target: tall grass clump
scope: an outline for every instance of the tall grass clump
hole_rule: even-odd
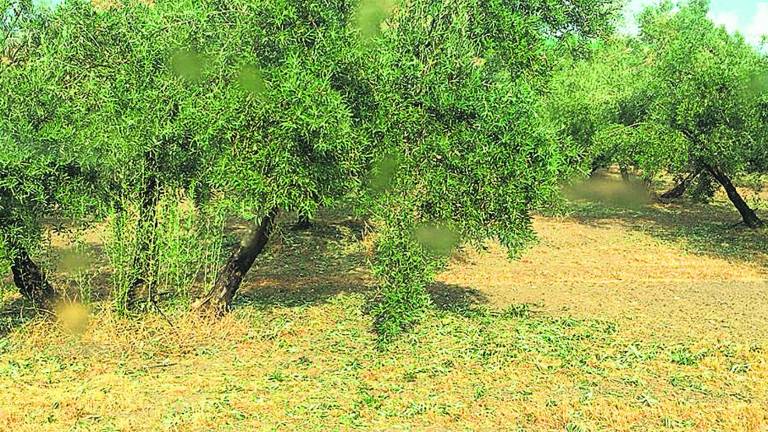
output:
[[[122,211],[116,212],[109,222],[109,233],[104,243],[111,270],[111,280],[116,310],[121,313],[138,306],[152,307],[161,299],[179,305],[188,305],[190,300],[200,288],[212,282],[222,259],[222,247],[225,216],[214,206],[198,208],[189,195],[182,191],[173,191],[163,195],[159,200],[154,221],[141,221],[137,205],[127,205]],[[143,263],[142,286],[136,287],[137,273],[141,267],[136,263]],[[150,242],[141,242],[140,233],[150,233],[155,238]],[[150,243],[151,249],[141,247]],[[141,226],[148,223],[153,226],[149,227]]]
[[[113,291],[115,308],[120,313],[125,313],[128,309],[133,278],[135,257],[137,253],[137,219],[136,214],[131,212],[130,207],[116,212],[108,219],[108,232],[104,241],[104,245],[111,272],[110,278]]]
[[[158,214],[157,251],[157,286],[159,291],[187,306],[199,285],[208,286],[213,282],[223,257],[222,247],[225,218],[224,214],[213,206],[200,208],[196,208],[189,198],[179,192],[161,201]]]

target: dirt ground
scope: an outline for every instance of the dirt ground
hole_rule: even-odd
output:
[[[768,332],[768,255],[757,250],[749,261],[707,253],[697,253],[686,248],[685,240],[675,241],[656,238],[644,229],[645,220],[639,217],[627,219],[580,220],[572,217],[556,218],[537,218],[534,225],[541,240],[518,261],[508,260],[504,249],[497,244],[490,244],[488,252],[468,252],[463,260],[457,261],[439,278],[443,283],[476,288],[490,305],[501,308],[518,303],[530,303],[551,314],[570,314],[582,317],[597,317],[613,320],[625,324],[620,327],[640,336],[689,337],[718,337],[748,340],[764,337]]]

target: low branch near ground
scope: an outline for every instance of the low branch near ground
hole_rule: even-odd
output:
[[[700,168],[693,172],[692,172],[671,189],[660,196],[661,199],[676,199],[681,198],[693,182],[704,170],[703,168]]]
[[[14,282],[22,295],[40,308],[47,309],[52,306],[56,297],[55,291],[42,270],[34,261],[25,249],[16,247],[16,252],[11,263],[11,268]]]

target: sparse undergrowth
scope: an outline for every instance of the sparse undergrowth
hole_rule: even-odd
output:
[[[408,430],[689,430],[756,431],[768,424],[764,408],[768,402],[768,357],[763,346],[712,340],[669,345],[661,341],[623,340],[612,322],[542,315],[524,305],[494,312],[480,308],[432,312],[415,331],[384,351],[376,350],[368,316],[361,312],[366,298],[358,294],[338,294],[322,304],[299,306],[245,306],[220,322],[207,322],[182,314],[170,317],[172,325],[154,314],[139,321],[120,318],[111,313],[96,313],[81,334],[66,331],[68,324],[36,320],[14,331],[0,346],[0,382],[5,390],[0,397],[0,428],[6,430],[149,430],[347,430],[351,429]]]

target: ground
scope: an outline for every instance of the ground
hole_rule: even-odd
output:
[[[214,322],[183,312],[149,313],[137,318],[120,318],[97,301],[86,310],[72,306],[55,321],[30,313],[13,294],[5,294],[0,344],[0,430],[29,431],[383,430],[636,431],[768,431],[768,243],[766,233],[733,226],[739,216],[723,202],[707,205],[689,203],[620,205],[590,195],[590,200],[575,199],[560,216],[538,216],[534,224],[541,240],[514,263],[492,241],[486,250],[459,252],[431,290],[436,307],[413,332],[386,349],[377,347],[366,310],[374,289],[365,266],[366,242],[358,222],[337,214],[324,214],[309,232],[284,231],[250,277],[233,314]]]

